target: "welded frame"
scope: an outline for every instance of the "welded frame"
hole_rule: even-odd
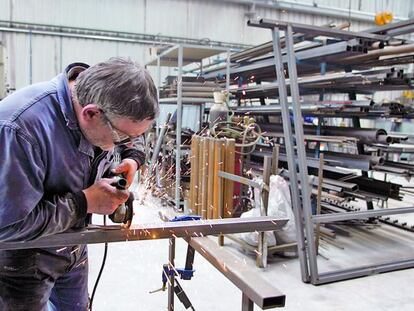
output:
[[[253,304],[257,304],[260,308],[267,309],[277,307],[283,307],[285,303],[285,295],[272,285],[268,284],[253,272],[243,273],[242,268],[246,270],[244,263],[235,265],[236,260],[229,255],[212,240],[205,240],[204,236],[211,235],[259,231],[272,231],[280,229],[287,223],[288,219],[279,219],[271,217],[250,218],[229,218],[217,220],[198,220],[134,225],[128,229],[118,225],[108,226],[92,226],[72,232],[68,232],[42,237],[33,241],[10,242],[0,242],[0,250],[9,250],[52,247],[65,247],[73,245],[102,243],[125,242],[161,239],[169,239],[169,267],[175,271],[175,246],[177,238],[182,238],[205,258],[228,279],[242,291],[242,311],[253,310]],[[171,274],[168,278],[168,311],[174,311],[174,289],[175,275]],[[226,260],[235,267],[226,267]]]

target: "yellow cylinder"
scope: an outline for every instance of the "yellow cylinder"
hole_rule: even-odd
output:
[[[383,12],[380,12],[375,15],[375,24],[381,26],[379,25],[384,25],[390,23],[393,19],[393,15],[391,12],[387,11]]]

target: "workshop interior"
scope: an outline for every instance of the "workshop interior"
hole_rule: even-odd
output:
[[[117,179],[110,187],[128,193],[128,199],[109,215],[89,214],[89,224],[83,228],[12,242],[0,239],[0,251],[89,245],[89,310],[193,310],[242,311],[265,310],[413,310],[414,246],[414,18],[414,1],[404,0],[109,0],[0,0],[0,106],[25,87],[53,79],[73,63],[97,64],[113,57],[127,58],[141,65],[151,76],[155,86],[159,112],[142,137],[144,158],[130,185],[126,176],[115,172],[117,163],[122,163],[122,153],[114,149],[113,165],[103,177]],[[14,187],[3,179],[3,189]],[[0,163],[0,171],[12,163]],[[121,132],[108,121],[114,133]],[[60,157],[72,156],[59,152]]]

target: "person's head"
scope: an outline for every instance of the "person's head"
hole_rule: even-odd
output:
[[[90,143],[104,150],[109,150],[118,144],[127,142],[145,132],[157,116],[159,111],[156,88],[148,71],[130,59],[122,58],[112,58],[107,61],[99,63],[81,72],[76,79],[72,92],[75,105],[79,105],[75,109],[81,130]]]

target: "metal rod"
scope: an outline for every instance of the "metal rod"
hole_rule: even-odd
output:
[[[323,173],[324,159],[324,155],[322,152],[319,157],[319,162],[318,179],[317,200],[317,206],[316,213],[318,216],[321,212],[322,189],[323,185]],[[318,253],[320,234],[320,224],[317,224],[315,230],[315,234],[316,252]]]
[[[157,161],[158,156],[161,149],[161,146],[164,140],[164,137],[166,132],[168,128],[168,124],[171,116],[171,113],[168,113],[166,117],[166,119],[159,132],[158,137],[155,148],[154,147],[153,154],[150,165],[149,173],[152,174],[154,167],[154,166]]]
[[[228,179],[242,184],[250,186],[255,188],[262,189],[263,187],[263,185],[250,179],[236,175],[228,173],[223,171],[219,171],[218,174],[219,177],[222,178]]]
[[[339,29],[329,28],[313,25],[311,25],[274,20],[262,18],[257,22],[249,20],[247,25],[258,27],[271,29],[275,27],[285,30],[290,27],[293,31],[300,33],[307,34],[314,34],[320,36],[324,36],[337,38],[341,39],[346,40],[357,38],[373,41],[387,41],[389,38],[389,36],[360,32],[347,31]],[[293,46],[293,36],[292,38],[292,48]]]
[[[241,310],[244,311],[253,311],[254,309],[254,305],[252,301],[248,298],[248,296],[243,293],[242,294],[242,306]]]
[[[289,220],[270,217],[253,217],[251,218],[231,218],[210,220],[188,221],[165,223],[160,223],[133,225],[128,229],[124,229],[120,226],[107,226],[103,227],[97,226],[89,227],[85,229],[73,232],[67,232],[43,237],[36,240],[16,242],[0,242],[0,250],[7,249],[23,249],[34,248],[57,247],[84,244],[108,243],[159,239],[187,237],[196,237],[210,235],[235,233],[259,231],[273,231],[281,228]]]
[[[169,274],[168,277],[169,280],[168,285],[168,311],[173,311],[174,309],[174,284],[175,274]],[[169,239],[169,270],[171,270],[175,271],[174,266],[175,268],[175,262],[174,264],[175,256],[175,238],[173,237]]]
[[[401,214],[414,213],[414,206],[410,207],[395,208],[374,210],[360,211],[350,212],[336,213],[328,214],[316,215],[312,217],[312,223],[323,223],[341,221],[359,219],[364,219],[372,217],[378,217],[388,215],[394,215]]]
[[[355,268],[338,270],[331,272],[324,272],[319,275],[319,280],[314,284],[324,284],[359,277],[373,275],[386,272],[410,268],[414,267],[414,258],[408,259],[383,263],[372,265],[363,266]]]
[[[182,117],[182,77],[183,55],[183,49],[182,45],[179,45],[178,50],[178,60],[177,93],[176,130],[176,173],[175,196],[175,206],[178,210],[180,207],[180,192],[181,170],[181,139]]]
[[[230,81],[230,57],[231,55],[230,50],[227,50],[226,67],[226,90],[229,97]]]
[[[298,243],[298,251],[301,269],[301,274],[303,282],[309,282],[309,276],[305,246],[304,232],[302,226],[303,218],[298,186],[298,181],[296,165],[294,161],[295,155],[292,138],[292,126],[290,118],[287,97],[286,83],[284,74],[280,44],[280,40],[279,29],[276,27],[272,29],[272,33],[274,57],[274,62],[278,84],[279,96],[279,100],[282,111],[284,137],[286,149],[289,172],[289,176],[291,183],[292,200],[293,210],[296,221],[296,231]]]
[[[120,42],[146,44],[154,46],[154,44],[168,46],[172,44],[203,45],[203,49],[208,47],[200,40],[181,37],[166,36],[158,34],[157,35],[138,33],[111,31],[100,29],[90,29],[86,28],[51,25],[10,21],[0,20],[0,32],[21,33],[31,33],[34,35],[61,37],[76,38],[96,40]],[[226,48],[235,49],[241,49],[250,48],[251,45],[229,43],[225,42],[209,40],[209,45],[215,48],[222,49]]]
[[[374,143],[390,143],[391,139],[387,133],[384,129],[367,128],[349,127],[325,126],[320,126],[320,133],[318,133],[318,127],[311,125],[306,125],[302,127],[305,134],[312,135],[341,136],[349,136],[357,138],[361,143],[369,144]],[[259,123],[260,128],[264,131],[269,132],[282,132],[283,125],[279,123]]]
[[[314,229],[311,220],[312,215],[311,196],[306,158],[306,151],[304,141],[304,137],[302,116],[300,106],[299,90],[297,81],[296,62],[293,46],[293,37],[292,26],[288,23],[286,34],[286,43],[288,58],[288,67],[292,100],[295,133],[299,171],[299,177],[301,185],[301,196],[303,208],[305,229],[306,235],[310,275],[312,282],[316,281],[318,272],[316,254],[316,250],[314,242]]]

